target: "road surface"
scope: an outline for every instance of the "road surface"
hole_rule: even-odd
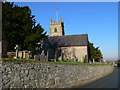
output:
[[[117,76],[120,76],[120,67],[116,67],[116,69],[110,74],[98,80],[92,82],[86,85],[74,87],[75,88],[120,88],[120,77]]]

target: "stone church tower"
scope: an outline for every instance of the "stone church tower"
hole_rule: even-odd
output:
[[[50,36],[63,36],[64,34],[64,23],[61,17],[59,23],[58,21],[54,22],[53,22],[51,18],[50,20]]]

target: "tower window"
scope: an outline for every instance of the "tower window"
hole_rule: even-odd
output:
[[[55,27],[54,32],[57,32],[57,28],[56,29]]]

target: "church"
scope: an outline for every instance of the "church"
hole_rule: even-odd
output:
[[[61,17],[60,20],[61,21],[52,21],[52,19],[50,19],[50,34],[46,40],[45,38],[45,41],[43,45],[43,47],[47,50],[43,50],[47,52],[46,53],[48,60],[52,59],[57,60],[68,60],[78,62],[88,62],[89,55],[88,52],[88,36],[87,34],[71,35],[65,35],[64,27],[64,23]]]

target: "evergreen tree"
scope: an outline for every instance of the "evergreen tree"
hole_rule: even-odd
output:
[[[36,25],[36,22],[34,18],[35,16],[31,14],[31,11],[28,6],[21,7],[16,5],[13,4],[15,3],[6,2],[4,3],[2,3],[2,17],[3,15],[2,22],[2,39],[7,41],[8,43],[8,51],[13,51],[16,44],[18,44],[20,46],[21,50],[22,50],[26,49],[31,50],[31,47],[33,50],[33,46],[32,46],[33,44],[35,49],[35,47],[34,43],[35,43],[39,42],[43,37],[44,39],[46,35],[45,34],[47,33],[44,33],[44,29],[39,25],[41,24]],[[32,45],[26,46],[29,44],[27,43],[31,44],[30,42],[33,42]]]
[[[98,62],[102,62],[103,56],[100,50],[99,51],[99,47],[95,48],[93,44],[94,43],[90,43],[89,41],[89,59],[91,60],[95,59],[94,60]]]
[[[46,37],[46,32],[44,32],[44,30],[40,25],[39,23],[38,25],[33,28],[33,32],[26,38],[24,42],[26,46],[27,48],[28,46],[28,49],[33,51],[34,49],[35,51],[35,47],[40,47],[40,45],[38,43]]]

